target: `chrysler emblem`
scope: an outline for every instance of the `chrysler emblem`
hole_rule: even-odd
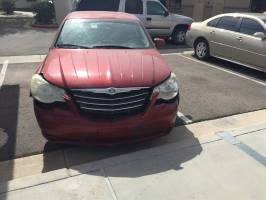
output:
[[[117,89],[115,88],[109,88],[107,92],[108,92],[109,95],[115,95],[117,93]]]

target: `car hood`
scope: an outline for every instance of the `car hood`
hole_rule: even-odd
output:
[[[87,50],[79,49],[70,50],[62,49],[51,49],[40,71],[48,82],[63,88],[95,88],[118,87],[150,87],[160,83],[168,77],[171,72],[161,55],[154,49],[141,50],[109,49],[91,49]]]
[[[177,23],[184,24],[191,24],[194,20],[192,18],[185,16],[171,13],[171,15],[172,21],[179,22]]]

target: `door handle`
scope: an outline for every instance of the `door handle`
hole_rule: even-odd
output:
[[[237,40],[242,41],[243,39],[243,37],[236,37]]]
[[[210,31],[210,34],[214,34],[216,32],[214,31]]]
[[[151,21],[153,19],[151,17],[147,17],[146,19],[147,21]]]

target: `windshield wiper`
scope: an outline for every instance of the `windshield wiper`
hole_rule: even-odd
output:
[[[57,44],[56,47],[63,48],[68,48],[83,49],[90,49],[90,47],[78,45],[72,44]]]
[[[97,45],[99,46],[94,46],[90,48],[99,48],[114,49],[132,49],[132,48],[127,46],[113,45]]]

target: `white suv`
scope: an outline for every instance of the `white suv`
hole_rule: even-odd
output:
[[[114,11],[130,13],[135,15],[142,21],[144,25],[151,35],[153,37],[162,37],[171,38],[173,43],[177,44],[181,44],[185,42],[186,32],[193,21],[194,20],[188,17],[170,13],[168,11],[162,3],[158,0],[80,0],[76,1],[74,10],[79,11]]]

